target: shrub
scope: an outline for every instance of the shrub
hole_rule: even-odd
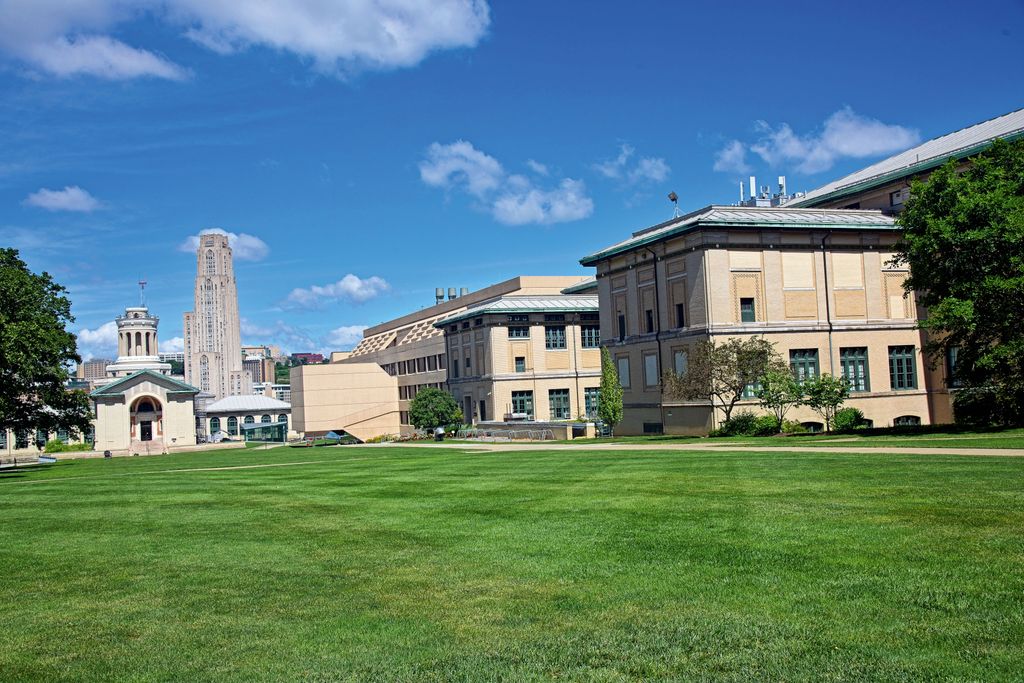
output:
[[[759,415],[754,422],[754,426],[752,435],[757,436],[775,436],[778,432],[778,419],[773,415]]]
[[[757,415],[749,411],[740,411],[732,415],[730,419],[723,423],[721,429],[724,436],[747,436],[754,435],[756,429]]]
[[[787,434],[798,434],[807,433],[808,429],[798,422],[795,421],[785,420],[782,426],[782,433]]]
[[[92,445],[85,443],[67,444],[57,439],[53,439],[45,443],[44,452],[49,453],[74,452],[82,452],[92,450]]]
[[[848,407],[840,409],[836,412],[833,418],[833,428],[835,431],[844,432],[852,431],[865,424],[865,420],[862,411],[856,408]]]

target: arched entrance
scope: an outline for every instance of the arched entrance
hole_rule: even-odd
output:
[[[133,440],[144,442],[155,441],[162,441],[163,434],[162,415],[162,406],[156,398],[149,396],[141,396],[133,402],[130,413],[131,417],[131,434]]]

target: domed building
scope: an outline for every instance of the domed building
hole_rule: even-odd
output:
[[[201,420],[206,422],[203,426],[210,439],[215,441],[227,438],[234,440],[241,439],[248,441],[285,441],[291,431],[291,404],[264,395],[252,394],[225,397],[207,405]]]

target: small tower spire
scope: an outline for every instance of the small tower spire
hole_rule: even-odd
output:
[[[144,291],[146,284],[147,286],[147,281],[139,279],[138,283],[140,290],[140,306],[145,307],[145,298]]]

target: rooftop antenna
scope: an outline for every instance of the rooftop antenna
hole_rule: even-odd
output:
[[[674,206],[673,213],[673,218],[678,218],[682,216],[682,213],[678,205],[678,195],[672,190],[668,195],[668,199],[672,202]]]
[[[140,290],[140,306],[145,308],[145,302],[144,289],[147,284],[147,281],[139,279],[138,283]]]

